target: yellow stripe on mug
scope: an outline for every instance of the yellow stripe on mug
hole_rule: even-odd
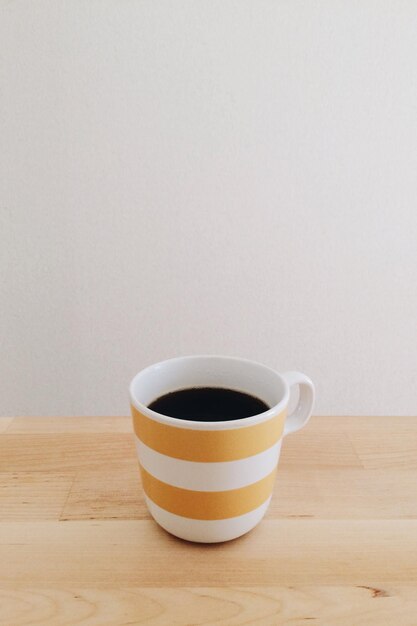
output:
[[[200,520],[221,520],[241,516],[261,506],[271,495],[273,488],[276,469],[259,481],[237,489],[215,492],[187,490],[170,485],[159,480],[150,474],[141,466],[141,472],[144,491],[150,500],[166,511],[185,518]]]
[[[250,426],[220,430],[198,430],[177,427],[156,421],[141,413],[132,405],[131,407],[135,433],[144,444],[156,451],[167,456],[187,461],[204,462],[218,462],[233,461],[246,458],[259,453],[273,446],[282,436],[286,414],[286,409],[263,422]]]

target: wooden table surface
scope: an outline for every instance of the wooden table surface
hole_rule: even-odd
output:
[[[321,626],[417,626],[417,417],[314,417],[303,431],[288,437],[284,443],[273,499],[265,520],[248,535],[229,543],[205,546],[178,540],[159,528],[148,516],[142,493],[129,417],[61,418],[0,418],[0,625],[46,625],[120,626],[145,623],[152,625],[239,625],[247,624],[304,626],[309,623]]]

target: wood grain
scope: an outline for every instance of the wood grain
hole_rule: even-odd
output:
[[[266,520],[251,533],[233,542],[207,546],[178,541],[160,528],[151,520],[127,521],[37,522],[5,522],[0,525],[0,562],[9,564],[1,570],[0,583],[13,583],[17,580],[26,583],[80,582],[88,585],[116,580],[121,584],[179,586],[218,585],[220,579],[234,585],[275,584],[362,584],[367,580],[406,582],[417,583],[417,520],[380,520],[376,521],[314,520],[293,519],[289,520]]]
[[[304,625],[311,622],[322,626],[415,625],[417,612],[417,418],[315,417],[303,431],[285,440],[273,499],[265,520],[251,533],[230,543],[206,546],[176,540],[151,521],[143,499],[129,418],[0,418],[0,626],[41,625],[121,626],[126,624],[219,624]]]
[[[15,434],[43,434],[75,433],[79,434],[84,433],[126,433],[131,434],[132,430],[131,419],[125,416],[121,417],[96,417],[35,417],[27,418],[23,417],[7,418],[14,422],[8,426],[8,432]]]
[[[74,586],[60,587],[34,587],[10,589],[0,589],[1,626],[26,626],[30,624],[41,624],[45,626],[66,626],[71,625],[94,626],[119,626],[137,624],[148,624],[152,626],[182,625],[221,626],[241,626],[251,624],[270,626],[306,626],[311,623],[320,626],[391,626],[396,623],[405,626],[415,626],[417,611],[417,593],[415,587],[400,585],[388,585],[383,588],[363,586],[319,586],[315,585],[292,587],[196,587],[192,588],[84,587]]]
[[[308,472],[304,467],[287,466],[283,462],[277,473],[273,500],[266,515],[267,518],[298,518],[333,519],[417,519],[417,472],[413,469],[392,469],[382,468],[366,470],[357,467],[309,468]]]
[[[29,519],[40,520],[59,520],[74,480],[74,475],[70,473],[55,473],[35,472],[0,472],[0,521],[25,521]]]
[[[83,471],[77,473],[60,516],[60,520],[103,520],[116,519],[121,520],[150,519],[140,482],[140,476],[136,458],[131,458],[117,463],[105,464],[95,468],[87,468]]]
[[[13,417],[0,417],[0,433],[2,433],[6,431],[10,426],[14,419]]]
[[[41,471],[55,472],[70,471],[81,471],[123,461],[127,458],[134,458],[135,449],[132,435],[116,433],[66,433],[61,435],[57,434],[11,434],[6,431],[1,437],[0,472]]]

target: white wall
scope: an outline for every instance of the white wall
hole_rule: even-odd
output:
[[[317,414],[417,414],[417,5],[414,1],[184,0],[36,0],[0,2],[1,108],[0,112],[1,294],[0,414],[128,414],[127,384],[141,367],[169,356],[204,352],[239,355],[259,360],[282,371],[297,368],[309,374],[318,385]]]

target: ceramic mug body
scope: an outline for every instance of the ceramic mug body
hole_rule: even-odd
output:
[[[171,359],[151,366],[138,373],[130,384],[130,400],[140,469],[147,505],[152,516],[164,529],[183,539],[199,542],[221,542],[243,535],[257,525],[264,515],[270,502],[283,436],[301,428],[308,420],[312,411],[314,399],[314,386],[309,378],[297,372],[280,374],[261,364],[240,358],[216,356],[191,356]],[[201,422],[177,419],[160,414],[148,408],[149,404],[161,395],[181,389],[201,386],[227,388],[246,392],[261,399],[271,408],[263,413],[242,419],[218,422]],[[290,387],[294,385],[300,385],[300,398],[295,411],[287,417]]]

